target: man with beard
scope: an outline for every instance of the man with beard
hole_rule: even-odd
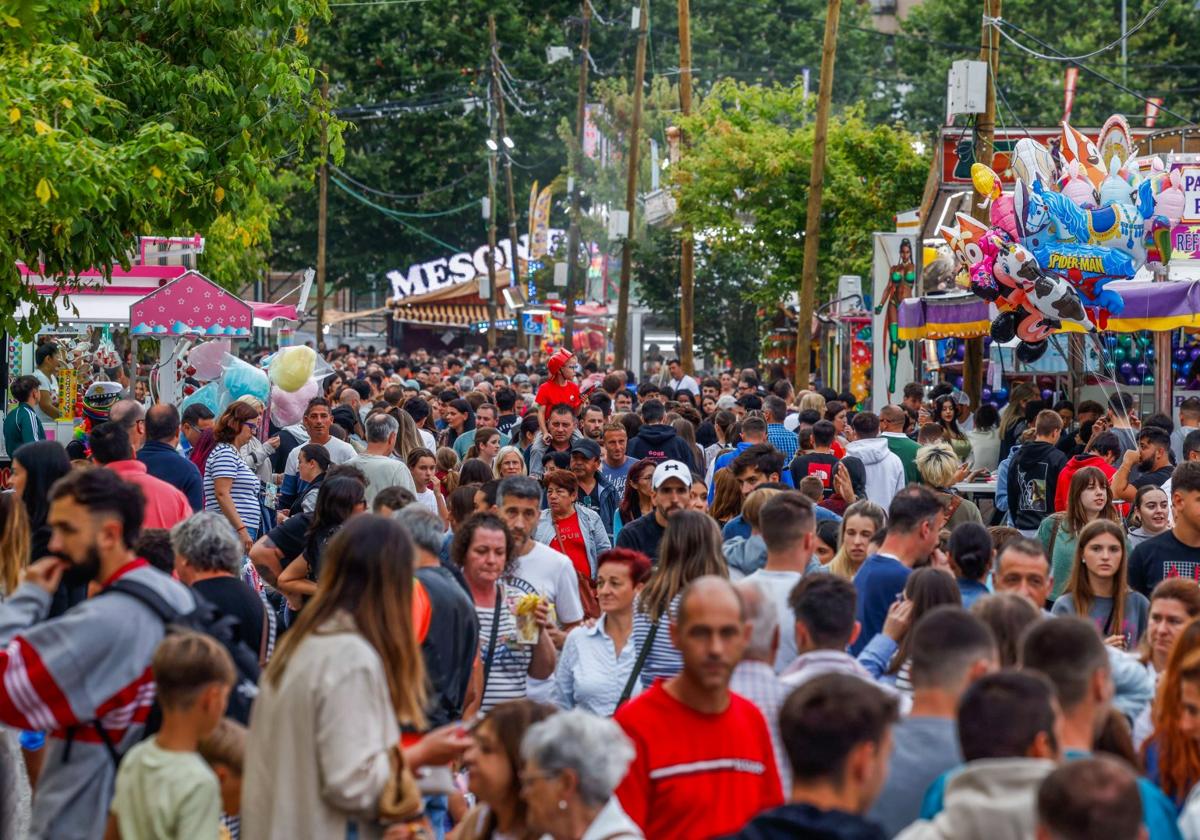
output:
[[[1137,449],[1125,452],[1120,465],[1110,482],[1114,500],[1134,501],[1139,487],[1146,485],[1160,487],[1171,478],[1173,468],[1170,462],[1170,435],[1164,430],[1155,426],[1146,426],[1139,431],[1137,437]],[[1135,466],[1138,472],[1132,473]]]
[[[654,509],[625,526],[616,537],[616,548],[628,548],[642,552],[657,563],[659,545],[665,532],[668,517],[687,507],[691,488],[691,473],[688,467],[679,461],[670,460],[659,463],[653,472],[651,500]]]
[[[142,526],[144,501],[141,491],[105,468],[72,472],[57,482],[50,491],[50,554],[27,567],[25,581],[0,606],[0,672],[0,722],[23,730],[49,730],[47,756],[34,795],[30,836],[38,839],[102,837],[114,788],[116,765],[110,750],[120,753],[140,739],[155,693],[149,663],[165,632],[162,620],[143,602],[121,592],[103,593],[110,584],[122,578],[153,591],[175,610],[185,614],[195,609],[195,599],[185,586],[136,557],[131,548]],[[61,583],[79,585],[94,581],[102,585],[101,593],[77,605],[59,617],[47,620],[53,594]]]

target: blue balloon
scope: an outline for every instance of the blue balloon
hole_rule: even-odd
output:
[[[1139,387],[1142,383],[1141,379],[1135,375],[1130,377],[1126,380],[1126,384],[1132,387]]]
[[[1174,383],[1176,387],[1186,387],[1189,381],[1184,377],[1181,376],[1176,378]]]
[[[1137,374],[1144,377],[1151,367],[1144,362],[1139,362],[1135,367]]]
[[[999,403],[1003,404],[1007,402],[1009,397],[1009,389],[1002,387],[993,391],[993,396]]]
[[[1189,360],[1189,352],[1186,348],[1180,347],[1174,351],[1174,358],[1176,362],[1184,363]]]
[[[1120,364],[1118,368],[1120,375],[1127,378],[1134,373],[1134,367],[1132,363],[1125,361]]]

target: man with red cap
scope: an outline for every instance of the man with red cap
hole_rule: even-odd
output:
[[[548,358],[547,365],[550,378],[539,387],[535,399],[540,430],[542,435],[548,439],[547,417],[550,409],[557,405],[568,405],[576,414],[583,403],[580,389],[574,380],[575,362],[573,354],[565,348],[559,348]]]

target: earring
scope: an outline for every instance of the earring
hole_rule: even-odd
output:
[[[559,800],[558,805],[559,810],[565,811],[568,806],[565,800]]]

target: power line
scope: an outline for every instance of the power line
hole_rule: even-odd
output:
[[[410,218],[431,218],[451,215],[478,205],[478,200],[472,200],[456,207],[441,211],[420,212],[404,211],[388,208],[395,214]],[[396,194],[386,192],[368,186],[353,178],[336,166],[332,166],[331,169],[361,190],[386,198],[395,198]],[[421,197],[448,190],[475,174],[474,172],[460,178],[456,183],[423,194]]]
[[[1115,48],[1141,29],[1152,19],[1160,13],[1170,0],[1161,0],[1159,5],[1150,10],[1139,22],[1125,32],[1122,37],[1102,47],[1085,54],[1074,56],[1067,56],[1056,50],[1057,56],[1047,55],[1040,53],[1029,48],[1017,41],[1005,32],[1001,27],[1009,27],[1024,34],[1028,34],[1015,25],[1001,18],[991,18],[984,16],[983,22],[996,28],[998,32],[1019,49],[1043,60],[1069,62],[1079,62]]]
[[[337,2],[328,4],[331,8],[342,7],[358,7],[379,6],[419,4],[431,1],[429,0],[358,0],[358,2]]]
[[[452,245],[424,231],[395,214],[395,212],[372,201],[352,190],[335,177],[331,177],[330,181],[341,190],[358,201],[378,211],[407,228],[416,234],[454,252],[463,250],[457,246]]]
[[[385,198],[400,200],[408,200],[419,199],[450,190],[467,180],[478,175],[477,171],[468,172],[448,184],[418,193],[412,194],[404,194],[388,192],[372,188],[357,180],[336,165],[330,168],[343,178],[361,189],[375,194]]]

